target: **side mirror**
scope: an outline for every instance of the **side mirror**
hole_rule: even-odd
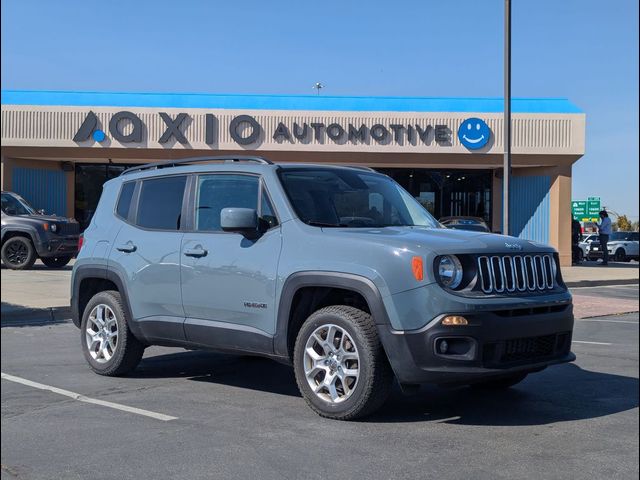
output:
[[[228,232],[234,232],[239,233],[248,238],[256,238],[259,234],[257,213],[255,209],[243,208],[232,208],[223,208],[220,215],[220,224],[223,231]]]
[[[37,210],[37,213],[41,215],[45,215],[45,213],[46,213],[44,209],[41,209]]]

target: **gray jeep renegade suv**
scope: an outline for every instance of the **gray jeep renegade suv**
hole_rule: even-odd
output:
[[[369,169],[301,164],[277,165],[258,157],[214,157],[165,162],[132,168],[106,184],[73,270],[71,301],[74,322],[81,330],[81,347],[92,370],[103,375],[123,375],[135,368],[149,344],[263,355],[293,365],[299,389],[310,407],[322,416],[338,419],[352,419],[372,413],[386,400],[394,376],[403,388],[425,383],[505,388],[548,366],[576,359],[570,351],[573,322],[571,295],[563,283],[556,253],[551,247],[511,237],[443,228],[404,190],[391,179]]]

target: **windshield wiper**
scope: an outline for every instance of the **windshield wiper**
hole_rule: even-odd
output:
[[[314,221],[306,221],[305,223],[308,225],[312,226],[325,227],[335,227],[333,228],[342,227],[346,227],[349,225],[343,224],[339,224],[329,223]]]

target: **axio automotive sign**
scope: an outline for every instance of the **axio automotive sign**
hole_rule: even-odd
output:
[[[442,146],[452,146],[452,131],[448,125],[441,124],[391,123],[387,124],[379,123],[372,125],[334,122],[330,123],[318,122],[293,122],[289,124],[279,121],[273,131],[268,131],[251,115],[239,115],[232,118],[227,127],[232,140],[239,145],[246,146],[254,144],[267,135],[277,141],[305,143],[314,140],[322,142],[329,141],[339,144],[349,143],[353,144],[374,142],[380,144],[390,143],[415,145],[421,143],[429,146],[434,142]],[[129,111],[121,111],[112,115],[107,126],[101,126],[96,114],[90,110],[72,140],[78,143],[92,140],[99,143],[105,141],[108,135],[122,144],[142,142],[146,128],[139,116]],[[491,135],[491,130],[483,120],[476,118],[464,120],[458,131],[458,137],[463,146],[471,150],[480,149],[487,144]],[[158,112],[165,126],[164,132],[157,140],[161,145],[173,140],[183,144],[189,144],[186,125],[190,114],[182,113],[172,116],[164,112]],[[216,134],[219,123],[218,118],[212,114],[206,114],[204,124],[205,142],[210,145],[217,143]]]

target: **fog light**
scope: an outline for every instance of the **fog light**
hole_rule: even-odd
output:
[[[443,325],[453,326],[454,325],[468,325],[468,322],[466,318],[461,316],[454,315],[445,316],[441,323]]]
[[[445,340],[441,340],[439,343],[439,349],[441,354],[446,354],[449,346],[447,341]]]

